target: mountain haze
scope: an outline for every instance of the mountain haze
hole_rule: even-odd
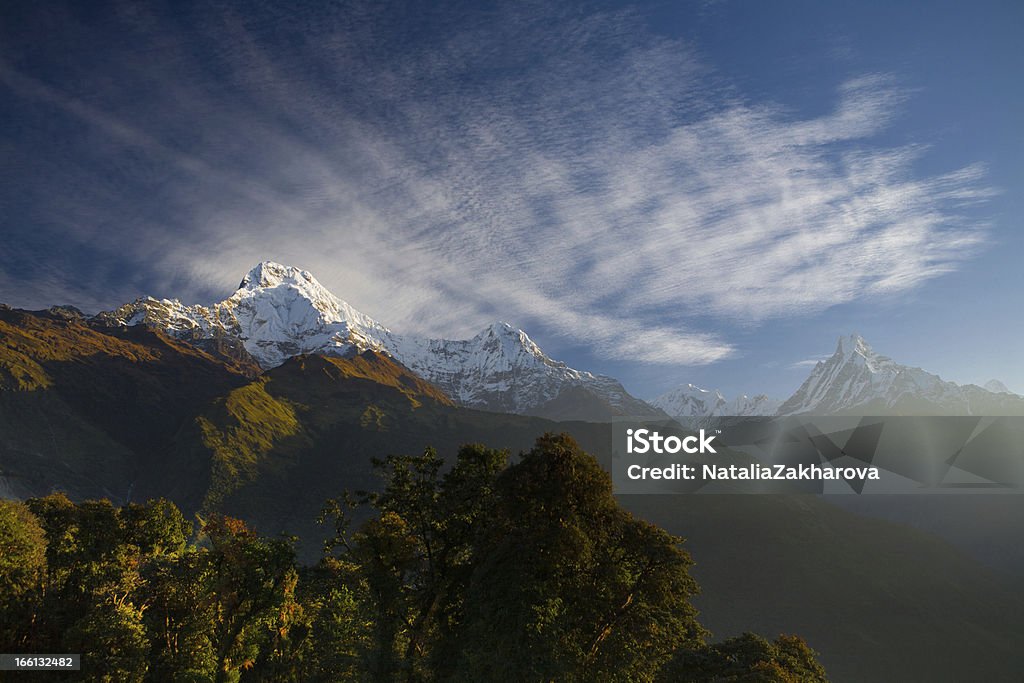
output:
[[[1013,393],[1000,381],[992,378],[981,387],[993,393],[1005,393],[1009,394]]]

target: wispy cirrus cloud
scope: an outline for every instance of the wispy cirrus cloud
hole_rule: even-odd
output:
[[[805,371],[809,368],[813,368],[819,363],[830,358],[826,355],[821,355],[810,358],[794,362],[789,365],[789,369]]]
[[[0,296],[16,303],[42,305],[64,286],[64,299],[95,308],[144,293],[202,298],[224,296],[252,264],[266,257],[303,266],[348,301],[399,330],[443,336],[468,334],[492,318],[540,327],[607,358],[690,364],[712,363],[735,352],[727,338],[691,320],[753,324],[776,317],[807,315],[844,302],[907,291],[956,268],[985,244],[985,228],[965,213],[991,196],[981,165],[928,176],[914,170],[926,147],[881,145],[876,139],[897,116],[907,95],[890,76],[870,74],[836,85],[828,113],[803,118],[777,105],[723,94],[718,76],[684,43],[654,36],[630,12],[589,14],[516,5],[494,10],[428,11],[414,18],[373,5],[287,14],[268,4],[255,11],[192,9],[186,19],[121,7],[103,28],[129,38],[96,54],[94,28],[66,19],[57,37],[90,57],[58,73],[20,62],[11,48],[1,55],[0,82],[20,111],[64,121],[28,127],[7,151],[32,169],[26,176],[14,161],[1,169],[4,192],[22,194],[7,218],[79,255],[78,273],[34,252],[28,282],[18,272],[19,246],[1,258]],[[55,150],[47,135],[72,127],[84,135]],[[159,59],[127,59],[136,46],[158,44]],[[25,231],[21,252],[39,248]]]

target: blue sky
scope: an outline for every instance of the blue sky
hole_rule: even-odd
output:
[[[0,26],[0,301],[31,308],[66,302],[94,312],[146,294],[206,303],[227,296],[250,265],[266,258],[304,267],[347,302],[401,332],[463,337],[499,318],[523,328],[550,354],[581,368],[617,375],[637,395],[648,398],[685,381],[737,392],[789,395],[840,334],[859,331],[881,352],[963,383],[997,378],[1024,392],[1021,362],[1022,210],[1024,11],[1019,3],[503,3],[310,3],[297,9],[278,3],[85,4],[5,5]]]

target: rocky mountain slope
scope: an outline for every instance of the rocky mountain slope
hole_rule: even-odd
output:
[[[127,326],[142,324],[195,343],[238,342],[265,369],[273,368],[300,354],[348,355],[367,350],[384,352],[438,387],[460,405],[501,412],[530,413],[573,388],[569,395],[586,393],[588,406],[607,405],[612,414],[641,415],[656,413],[649,405],[629,395],[617,380],[572,368],[545,355],[526,333],[505,323],[495,323],[468,340],[429,339],[397,334],[356,310],[323,287],[309,272],[271,262],[262,262],[244,276],[236,293],[213,306],[185,305],[179,301],[142,298],[109,312],[101,313],[96,319],[108,325]],[[612,415],[579,409],[564,411],[566,417],[604,419]]]

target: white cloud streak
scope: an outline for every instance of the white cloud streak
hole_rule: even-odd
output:
[[[819,363],[830,358],[827,354],[806,359],[794,362],[795,363],[790,364],[789,369],[805,371],[809,368],[813,368]]]
[[[17,97],[58,109],[93,128],[108,141],[77,167],[61,168],[55,180],[86,191],[59,196],[46,210],[65,235],[112,259],[127,259],[156,274],[157,295],[228,291],[254,262],[268,258],[306,267],[339,295],[397,330],[441,336],[467,335],[493,318],[543,328],[606,358],[695,365],[714,362],[735,353],[728,340],[688,323],[696,317],[749,325],[777,317],[808,315],[838,304],[907,291],[956,268],[985,244],[985,226],[965,218],[965,209],[992,196],[980,165],[924,177],[912,171],[924,147],[879,145],[875,139],[899,114],[905,95],[887,76],[870,75],[836,85],[829,114],[803,119],[773,104],[720,97],[708,84],[714,76],[684,44],[651,36],[628,14],[563,15],[537,9],[433,18],[432,37],[403,45],[388,21],[368,9],[330,17],[291,15],[271,29],[226,13],[186,36],[134,15],[127,28],[150,40],[153,30],[170,56],[162,67],[123,63],[125,90],[87,100],[4,65],[0,79]],[[97,177],[96,169],[126,163],[129,192],[120,198]],[[68,282],[67,295],[87,304],[103,300],[104,294]],[[189,55],[215,44],[214,68],[192,64]],[[140,98],[131,84],[159,81]],[[227,82],[209,81],[206,72],[227,74]],[[275,41],[291,38],[292,48],[275,49]],[[53,293],[55,273],[47,274],[46,294]],[[10,284],[0,279],[0,290],[11,298]],[[125,216],[134,203],[148,208]],[[156,183],[157,197],[141,194]]]

